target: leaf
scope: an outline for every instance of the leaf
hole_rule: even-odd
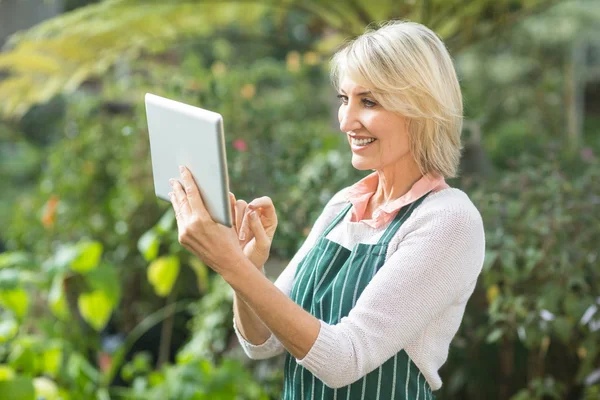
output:
[[[16,269],[4,269],[0,271],[0,291],[12,290],[16,289],[19,285],[20,277],[20,271]]]
[[[2,399],[19,400],[35,400],[35,394],[34,389],[33,382],[31,378],[19,376],[13,379],[5,381],[0,381],[0,393],[2,393]]]
[[[160,219],[156,226],[157,231],[161,234],[164,234],[170,231],[173,227],[173,225],[175,221],[175,216],[174,212],[172,208],[169,208],[163,215]]]
[[[81,273],[86,273],[96,268],[100,260],[103,250],[102,244],[96,241],[84,241],[77,244],[76,249],[77,247],[78,256],[71,262],[71,268],[75,271]]]
[[[113,309],[112,303],[108,295],[104,291],[96,290],[95,291],[81,294],[78,299],[78,308],[84,320],[97,331],[102,330],[107,324]]]
[[[9,366],[1,364],[0,365],[0,382],[14,379],[15,375],[14,369]]]
[[[35,392],[35,398],[39,400],[39,399],[48,400],[58,400],[58,387],[55,382],[48,378],[44,377],[37,377],[33,379],[33,384]]]
[[[159,249],[160,241],[155,231],[152,229],[142,235],[138,241],[138,249],[147,261],[153,261],[157,257]]]
[[[195,273],[197,277],[198,287],[201,293],[206,293],[208,289],[209,282],[208,267],[197,258],[193,256],[190,260],[190,265],[192,269]]]
[[[486,343],[493,343],[499,340],[503,335],[503,333],[504,333],[502,328],[495,328],[491,333],[487,335],[486,339]]]
[[[500,290],[497,284],[492,284],[487,290],[486,296],[489,304],[493,303],[500,293]]]
[[[57,251],[52,257],[45,261],[44,266],[45,270],[52,274],[57,273],[65,272],[71,265],[74,259],[77,259],[78,253],[76,246],[69,244],[71,245],[61,245]]]
[[[148,268],[147,274],[149,282],[151,283],[155,291],[159,296],[166,297],[171,291],[179,273],[180,265],[179,258],[176,256],[168,256],[159,258],[152,262]]]
[[[101,290],[107,295],[111,302],[112,308],[119,304],[121,297],[121,281],[117,269],[112,264],[102,263],[99,267],[90,272],[85,275],[85,280],[92,290]]]
[[[4,343],[14,338],[18,331],[18,325],[16,321],[12,319],[6,319],[0,322],[0,343]]]
[[[31,257],[27,253],[23,252],[6,252],[1,254],[0,255],[0,269],[10,267],[16,267],[31,264]]]
[[[55,344],[45,349],[42,355],[42,369],[44,374],[48,375],[52,377],[56,377],[59,371],[62,364],[63,358],[63,353],[62,349],[59,344]]]
[[[574,324],[569,321],[566,317],[562,316],[558,316],[552,323],[552,329],[560,341],[564,344],[568,344],[571,334],[572,328]]]
[[[2,304],[7,308],[13,311],[18,318],[20,319],[24,317],[28,309],[29,303],[29,298],[27,293],[22,289],[14,289],[0,292],[0,303]]]
[[[23,371],[31,371],[32,373],[37,370],[37,365],[38,351],[40,347],[40,338],[33,336],[17,336],[11,344],[10,351],[8,359],[11,367],[12,367],[16,370]]]
[[[63,288],[63,279],[64,279],[62,275],[57,275],[53,280],[53,281],[48,294],[48,299],[49,307],[53,314],[58,318],[62,320],[67,319],[69,315],[69,311],[65,295]]]

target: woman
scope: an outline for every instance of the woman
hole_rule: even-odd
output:
[[[303,245],[273,285],[262,273],[277,224],[275,209],[267,196],[248,203],[231,198],[236,222],[233,229],[212,222],[203,204],[193,179],[184,167],[182,176],[185,188],[174,180],[173,205],[177,216],[180,242],[223,277],[235,291],[234,324],[238,338],[249,358],[265,359],[286,351],[283,399],[432,399],[442,384],[438,371],[446,360],[450,342],[458,330],[466,304],[473,291],[483,264],[485,241],[481,215],[464,192],[448,186],[444,179],[456,176],[461,150],[462,99],[456,74],[446,47],[432,31],[420,24],[395,21],[366,32],[339,51],[333,58],[333,81],[339,92],[339,127],[348,137],[354,168],[376,172],[337,193],[324,208]]]

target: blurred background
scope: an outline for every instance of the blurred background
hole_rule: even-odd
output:
[[[143,96],[147,91],[217,111],[224,116],[231,191],[246,201],[266,194],[274,200],[280,221],[266,273],[274,280],[301,244],[332,194],[366,175],[352,168],[348,145],[336,122],[337,99],[328,79],[328,59],[344,40],[360,34],[371,21],[406,19],[427,24],[444,39],[454,59],[461,82],[465,102],[464,149],[460,177],[448,182],[466,192],[481,212],[486,230],[487,250],[484,269],[441,373],[444,384],[436,394],[438,399],[600,399],[600,90],[600,1],[496,0],[280,0],[274,1],[0,0],[0,307],[0,400],[278,399],[282,389],[282,358],[256,362],[245,357],[232,330],[232,292],[223,280],[178,245],[171,207],[154,196]]]

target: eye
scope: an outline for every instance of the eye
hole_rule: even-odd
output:
[[[366,98],[363,98],[362,101],[365,107],[370,108],[374,107],[378,104],[377,103],[373,101]]]
[[[344,95],[340,94],[339,94],[336,96],[342,104],[347,104],[348,102],[348,97]]]

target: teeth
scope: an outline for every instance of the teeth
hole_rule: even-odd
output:
[[[351,138],[352,142],[352,144],[360,146],[363,146],[372,142],[376,140],[377,139],[372,138],[366,139],[359,139]]]

